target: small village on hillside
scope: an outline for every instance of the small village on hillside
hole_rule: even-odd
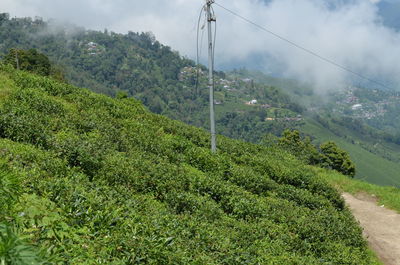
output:
[[[257,90],[257,84],[252,78],[246,77],[238,77],[234,75],[226,75],[223,77],[216,77],[215,82],[216,98],[213,104],[222,106],[229,103],[233,103],[223,99],[233,95],[239,101],[242,106],[236,109],[236,112],[243,112],[243,107],[261,109],[265,109],[268,114],[264,121],[267,122],[275,121],[288,122],[298,122],[303,121],[302,115],[292,113],[286,110],[282,111],[279,111],[279,107],[274,106],[270,103],[267,103],[265,99],[261,99],[254,96],[251,91]],[[178,78],[182,82],[195,82],[198,75],[200,80],[206,77],[207,73],[199,67],[188,66],[183,68],[182,68]],[[222,98],[217,96],[222,94],[227,95]]]
[[[389,108],[400,104],[400,93],[396,92],[391,92],[374,89],[370,89],[353,86],[347,86],[343,91],[335,95],[335,105],[333,108],[333,112],[336,113],[341,114],[355,118],[364,119],[368,120],[383,116],[387,113]]]

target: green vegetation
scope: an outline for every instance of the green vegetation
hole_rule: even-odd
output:
[[[395,92],[348,86],[341,92],[319,95],[314,92],[310,87],[304,86],[295,81],[269,77],[263,73],[242,70],[234,72],[241,76],[246,76],[263,83],[281,88],[285,91],[297,102],[301,103],[309,109],[303,113],[304,121],[296,129],[311,137],[314,144],[318,145],[327,141],[333,141],[349,153],[351,158],[356,163],[356,178],[365,180],[380,185],[388,185],[400,187],[400,158],[399,131],[395,128],[398,127],[399,93]],[[350,108],[357,103],[362,104],[362,109],[354,111]]]
[[[328,182],[335,186],[341,191],[348,192],[354,195],[362,193],[367,193],[371,196],[376,198],[379,205],[383,205],[388,208],[398,211],[400,214],[400,189],[393,187],[387,187],[379,186],[362,181],[348,178],[340,174],[332,174],[332,172],[324,171],[320,170],[317,174],[325,175]]]
[[[345,175],[353,177],[355,176],[355,165],[351,160],[347,152],[342,150],[333,142],[329,141],[330,142],[323,143],[320,147],[321,152],[322,156],[322,163],[325,167],[330,168],[337,171],[342,173]]]
[[[281,138],[279,138],[276,144],[283,148],[304,162],[311,165],[317,165],[321,167],[335,170],[347,176],[354,177],[355,175],[355,164],[351,160],[349,154],[345,151],[339,148],[334,142],[330,141],[321,144],[318,148],[311,143],[311,139],[308,137],[302,138],[299,131],[295,130],[291,131],[286,129]]]
[[[15,66],[15,54],[8,51],[17,47],[19,51],[34,48],[49,57],[53,64],[62,68],[67,81],[74,85],[112,96],[122,92],[141,101],[150,111],[200,127],[208,128],[209,124],[208,106],[209,100],[207,85],[206,68],[201,66],[198,74],[193,61],[181,56],[170,48],[158,42],[152,33],[135,33],[121,34],[86,30],[72,26],[59,26],[55,23],[47,23],[40,19],[22,18],[10,18],[5,15],[0,26],[0,56]],[[226,136],[257,142],[267,133],[279,135],[287,128],[294,128],[298,122],[284,120],[287,117],[296,117],[303,109],[280,90],[275,87],[252,82],[244,77],[239,79],[237,75],[216,72],[216,100],[221,104],[217,105],[217,115],[218,131]],[[256,98],[259,104],[250,107],[244,103]],[[282,121],[265,122],[266,117],[279,117]],[[269,108],[261,107],[268,104]]]
[[[52,67],[51,74],[63,78],[60,68],[69,83],[118,98],[133,97],[139,100],[151,111],[188,124],[207,129],[209,125],[208,104],[209,97],[206,82],[206,68],[201,66],[199,70],[199,84],[196,88],[197,70],[193,61],[181,56],[169,47],[159,43],[151,33],[137,33],[119,34],[112,32],[91,31],[69,25],[62,26],[36,18],[11,18],[3,13],[0,17],[0,57],[8,59],[11,64],[16,63],[9,49],[26,50],[36,49],[38,54],[45,54],[56,67]],[[377,184],[400,187],[400,151],[399,138],[396,134],[398,103],[386,104],[385,98],[395,103],[399,96],[393,93],[363,89],[345,91],[340,102],[350,95],[358,98],[361,104],[372,102],[376,107],[367,107],[362,116],[351,110],[352,103],[341,104],[337,105],[335,96],[324,101],[309,86],[300,84],[294,80],[289,80],[267,76],[259,72],[252,72],[241,69],[227,73],[215,72],[217,132],[226,136],[251,142],[258,143],[269,133],[279,137],[287,129],[295,129],[311,137],[313,143],[317,145],[332,140],[342,149],[347,151],[356,165],[356,178],[361,178]],[[363,122],[362,117],[384,112],[384,116],[379,116]],[[258,104],[245,104],[255,99]],[[321,108],[322,103],[328,105],[327,109]],[[0,93],[0,98],[8,92],[4,91]]]
[[[374,153],[364,148],[363,143],[369,143],[366,141],[361,141],[359,137],[350,135],[353,134],[345,128],[337,125],[335,130],[340,130],[342,134],[346,134],[347,138],[336,135],[333,131],[328,129],[314,120],[307,119],[305,125],[300,129],[308,135],[312,135],[316,138],[314,140],[317,144],[326,141],[333,141],[341,148],[347,151],[354,162],[356,166],[357,173],[355,178],[367,181],[374,184],[380,185],[400,187],[399,173],[400,171],[400,164],[385,158],[383,155]],[[385,148],[387,153],[391,149]],[[397,151],[390,151],[395,155]],[[353,140],[358,138],[358,141]]]
[[[60,69],[51,64],[49,58],[45,55],[39,52],[35,49],[24,50],[22,49],[10,49],[9,53],[4,57],[4,63],[12,65],[15,69],[19,69],[31,72],[39,75],[46,76],[50,76],[55,79],[62,81],[66,81]]]
[[[29,255],[16,251],[22,247],[9,247],[3,259],[25,257],[60,264],[285,264],[378,264],[368,249],[359,227],[336,190],[328,185],[323,176],[280,148],[267,148],[218,136],[219,152],[215,156],[209,152],[209,135],[204,131],[149,112],[136,100],[122,96],[114,99],[66,84],[1,65],[0,75],[7,85],[0,106],[0,153],[6,168],[1,176],[0,205],[9,208],[0,212],[0,224],[11,228],[12,233],[1,232],[2,237],[16,238],[16,245],[24,247],[29,242]],[[0,250],[5,248],[2,240]]]
[[[306,107],[319,105],[323,101],[322,96],[317,94],[314,90],[311,85],[307,84],[302,84],[297,80],[273,77],[266,74],[260,71],[250,71],[246,69],[241,69],[230,72],[235,76],[242,78],[252,78],[255,82],[265,84],[282,89],[293,100],[303,108]]]
[[[311,142],[310,137],[302,137],[299,131],[295,130],[291,131],[289,130],[285,130],[281,138],[279,138],[276,144],[283,148],[294,155],[299,159],[310,165],[320,165],[322,157],[322,154],[318,150]]]
[[[34,49],[26,50],[15,49],[11,49],[7,55],[5,56],[4,61],[6,64],[10,64],[14,66],[14,68],[29,71],[41,75],[45,76],[49,76],[50,74],[51,65],[48,57],[43,54],[39,53]]]
[[[35,249],[27,244],[20,236],[16,234],[13,228],[8,224],[4,222],[4,218],[11,215],[15,210],[14,208],[20,198],[21,186],[18,177],[11,173],[4,161],[0,161],[0,228],[0,264],[20,264],[24,265],[33,264],[39,264],[40,259],[39,254]]]

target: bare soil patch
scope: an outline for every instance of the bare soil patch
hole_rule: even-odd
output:
[[[364,229],[364,234],[369,243],[370,246],[385,265],[400,265],[400,214],[392,210],[387,209],[383,206],[377,205],[377,198],[365,193],[361,193],[355,196],[344,192],[343,197],[355,217],[360,223],[360,224]]]

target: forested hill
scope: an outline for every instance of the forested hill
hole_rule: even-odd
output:
[[[1,23],[0,39],[2,43],[0,52],[4,55],[12,48],[26,49],[35,48],[48,56],[52,62],[62,66],[68,81],[75,85],[89,88],[97,92],[114,95],[120,90],[127,91],[130,96],[134,95],[144,101],[153,100],[157,101],[160,97],[178,92],[188,99],[194,91],[183,91],[183,85],[178,82],[178,75],[183,67],[193,65],[192,61],[184,59],[176,52],[156,41],[151,33],[137,33],[119,34],[112,32],[105,32],[91,31],[71,25],[60,25],[55,22],[45,22],[40,19],[22,18],[7,19],[5,14]],[[157,102],[161,105],[166,101],[161,99]],[[163,93],[155,96],[154,92]]]
[[[138,101],[132,98],[114,99],[44,77],[38,76],[0,64],[0,259],[3,264],[117,264],[368,264],[377,264],[368,250],[359,227],[336,190],[328,185],[322,177],[334,173],[304,165],[282,149],[275,147],[268,148],[218,136],[219,150],[214,156],[209,150],[209,137],[207,132],[147,111]]]
[[[59,25],[55,22],[45,22],[38,18],[9,18],[7,14],[2,14],[0,18],[0,56],[4,57],[12,48],[19,49],[29,49],[34,48],[48,56],[54,64],[59,65],[68,81],[74,85],[88,88],[94,91],[114,96],[120,91],[126,92],[128,96],[133,96],[143,102],[151,111],[201,127],[207,128],[209,124],[207,110],[209,97],[206,82],[206,69],[203,67],[199,74],[199,83],[196,87],[197,75],[194,62],[183,57],[169,47],[159,43],[151,33],[136,33],[120,34],[106,31],[102,32],[87,30],[70,25]],[[222,72],[218,72],[216,76],[216,99],[218,116],[219,132],[226,135],[251,141],[259,141],[265,133],[271,132],[280,135],[285,128],[294,127],[288,123],[277,123],[272,126],[264,121],[268,114],[263,108],[246,106],[245,102],[257,98],[259,105],[274,107],[270,112],[271,117],[285,117],[296,118],[302,110],[300,106],[292,101],[280,89],[260,84],[255,84],[244,78],[239,79],[235,76],[228,76]],[[258,128],[249,133],[249,128]]]
[[[53,67],[50,71],[61,79],[63,72],[68,83],[118,98],[131,97],[138,99],[151,111],[193,125],[207,129],[209,125],[208,103],[209,97],[206,82],[206,67],[201,67],[198,75],[193,61],[183,57],[169,47],[159,43],[151,33],[136,33],[120,34],[106,31],[102,32],[88,30],[70,25],[60,25],[53,21],[45,22],[39,18],[11,18],[6,14],[0,14],[0,57],[5,60],[9,54],[15,56],[9,49],[15,49],[21,56],[32,48],[49,57]],[[320,115],[315,115],[311,111],[305,112],[305,107],[311,102],[322,102],[310,88],[299,86],[296,81],[270,78],[258,73],[252,73],[245,71],[234,71],[227,73],[217,71],[215,80],[216,88],[215,96],[217,129],[218,134],[257,143],[266,139],[266,135],[281,136],[286,129],[296,129],[312,137],[314,144],[319,145],[327,141],[334,141],[343,149],[349,152],[352,160],[356,162],[356,177],[383,185],[400,186],[399,145],[386,139],[396,139],[390,134],[379,134],[365,126],[354,129],[359,122],[334,116],[339,112],[330,109]],[[12,56],[8,63],[15,64]],[[196,87],[196,79],[200,81]]]

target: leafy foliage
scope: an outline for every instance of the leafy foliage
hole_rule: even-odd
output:
[[[19,200],[12,202],[12,208],[6,215],[8,222],[51,262],[58,264],[262,264],[374,264],[360,230],[339,194],[312,169],[281,148],[250,144],[218,136],[219,150],[216,155],[209,153],[209,135],[204,131],[164,117],[150,113],[135,99],[123,97],[114,99],[22,71],[16,71],[0,65],[1,71],[14,85],[0,103],[0,154],[13,172],[18,172],[20,185]],[[2,205],[6,197],[0,197]]]
[[[102,32],[88,30],[70,25],[61,25],[51,21],[46,22],[39,18],[12,18],[7,14],[0,14],[0,57],[4,58],[11,48],[15,48],[28,50],[33,48],[49,57],[52,63],[51,75],[76,85],[109,95],[119,97],[124,95],[138,99],[151,111],[199,127],[209,129],[208,94],[204,67],[200,67],[199,84],[196,90],[197,73],[193,61],[181,56],[169,47],[159,43],[151,33],[137,33],[119,34],[107,31]],[[398,93],[369,90],[357,88],[354,95],[360,99],[360,103],[374,102],[384,115],[360,122],[360,118],[336,117],[337,99],[331,99],[329,104],[309,86],[296,81],[273,77],[257,72],[240,69],[227,73],[215,72],[216,94],[217,132],[229,137],[258,143],[268,133],[280,136],[287,129],[295,129],[315,137],[314,144],[319,144],[332,139],[331,131],[337,136],[334,140],[339,146],[349,152],[357,164],[357,178],[362,178],[374,183],[399,186],[397,165],[400,160],[399,151],[398,114]],[[259,104],[249,106],[244,103],[257,98]],[[351,110],[352,104],[347,103],[347,110]],[[367,114],[374,109],[366,108]],[[321,124],[325,129],[317,129]],[[313,116],[317,111],[320,117]],[[323,114],[325,104],[327,108]],[[308,107],[307,113],[304,106]]]
[[[320,148],[323,155],[323,161],[322,163],[330,168],[338,171],[344,174],[349,176],[354,177],[355,173],[355,166],[351,160],[347,152],[344,151],[339,148],[334,142],[330,141],[321,145]]]
[[[12,230],[9,226],[0,223],[0,264],[18,264],[25,265],[36,264],[40,264],[37,254],[36,250],[30,246],[26,245]]]
[[[119,34],[107,31],[103,32],[87,30],[69,25],[61,27],[56,23],[46,22],[39,18],[10,18],[4,13],[4,19],[0,26],[0,57],[4,57],[8,63],[16,66],[15,54],[29,54],[37,50],[36,55],[28,55],[38,61],[44,53],[52,61],[51,75],[60,80],[66,80],[70,83],[82,87],[86,87],[96,92],[118,97],[124,94],[128,97],[134,97],[139,100],[151,111],[203,128],[209,128],[209,117],[208,112],[209,98],[207,86],[206,68],[201,66],[198,75],[195,67],[195,62],[179,55],[179,53],[157,41],[151,32]],[[216,100],[221,104],[217,106],[218,132],[227,136],[254,142],[258,142],[266,132],[280,135],[286,128],[297,128],[299,122],[288,122],[283,119],[275,122],[266,122],[265,118],[272,114],[266,109],[259,106],[248,106],[244,103],[256,97],[261,105],[269,105],[274,108],[275,116],[285,113],[296,116],[303,111],[302,107],[294,102],[279,88],[259,83],[250,82],[238,72],[229,73],[215,72],[215,80]],[[43,67],[37,68],[36,73],[48,72],[48,66],[44,72]],[[38,65],[30,61],[27,66]],[[29,70],[33,67],[24,67],[20,69]],[[62,67],[62,72],[56,69]]]
[[[11,64],[16,68],[23,70],[30,71],[30,72],[45,76],[49,76],[50,74],[51,65],[48,57],[43,54],[39,53],[34,49],[26,50],[28,51],[17,49],[11,49],[4,59],[5,63]]]
[[[319,164],[321,159],[321,155],[318,151],[316,147],[311,143],[311,139],[308,137],[302,138],[299,131],[295,130],[285,130],[281,138],[279,138],[278,144],[293,154],[300,159],[311,165],[315,165]]]
[[[329,141],[320,145],[319,149],[312,144],[309,137],[302,138],[299,131],[295,130],[292,131],[286,130],[281,138],[278,139],[278,145],[282,147],[306,163],[312,165],[317,165],[321,167],[336,170],[341,173],[348,176],[353,177],[355,176],[355,165],[347,152],[341,149],[333,142]]]
[[[4,202],[0,205],[0,212],[4,213],[9,211],[12,206],[12,204],[16,199],[18,195],[19,191],[19,187],[17,177],[5,171],[5,166],[2,164],[0,168],[0,201]]]
[[[20,183],[17,175],[13,174],[3,161],[0,161],[0,264],[19,264],[23,265],[34,264],[40,264],[41,260],[39,253],[35,248],[27,244],[17,232],[16,226],[9,223],[12,218],[11,216],[15,213],[15,208],[21,193]]]
[[[50,76],[55,79],[65,82],[65,78],[64,75],[58,66],[52,64],[47,56],[39,52],[35,49],[24,50],[22,49],[16,49],[12,48],[14,49],[10,49],[9,53],[5,55],[4,59],[4,63],[12,65],[15,69],[19,69],[31,72],[39,75],[46,76]]]

